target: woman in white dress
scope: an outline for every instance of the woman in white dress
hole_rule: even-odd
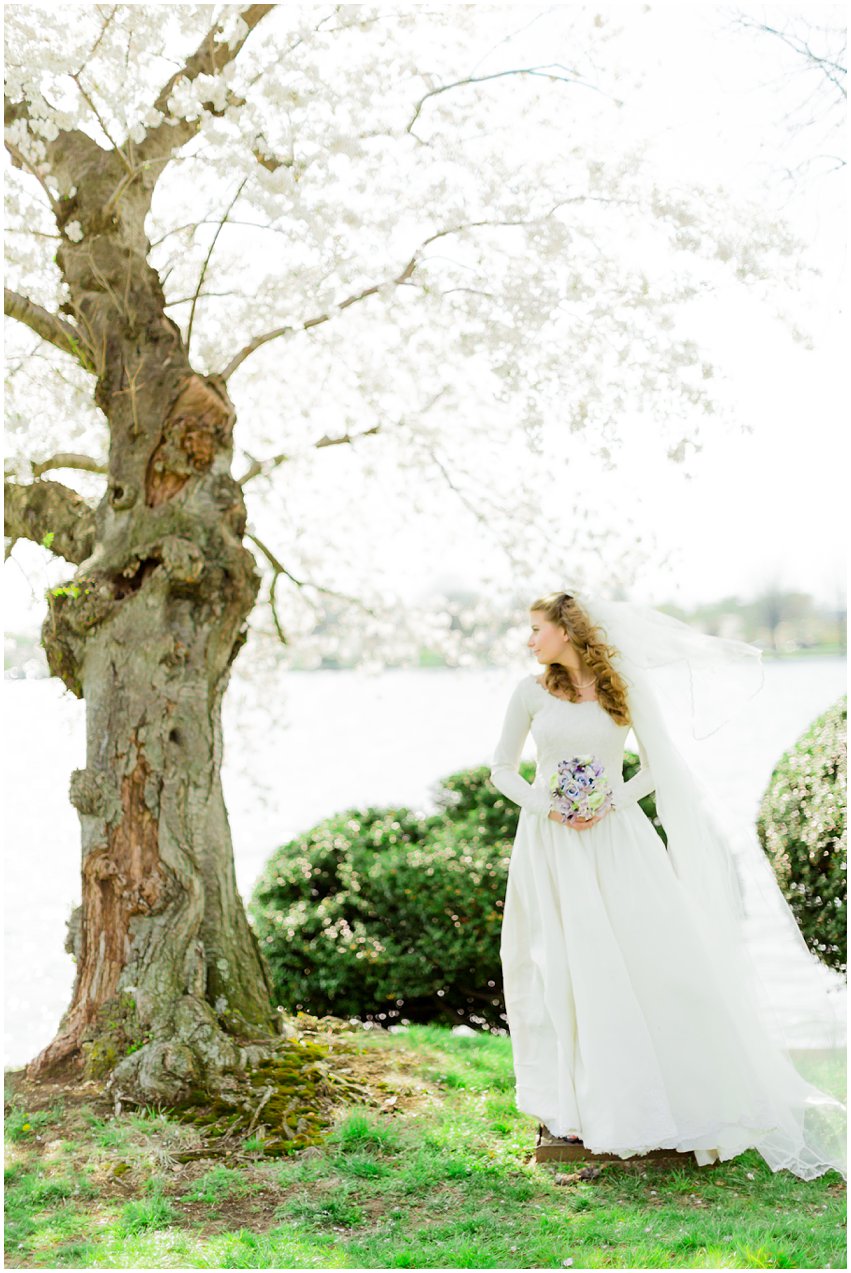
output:
[[[595,612],[611,616],[604,630],[593,621],[594,610],[568,593],[552,593],[531,605],[529,646],[544,672],[523,677],[511,695],[490,771],[493,785],[521,807],[507,881],[500,951],[516,1082],[516,1107],[540,1120],[539,1138],[579,1141],[590,1151],[627,1157],[657,1149],[691,1151],[700,1166],[727,1159],[756,1146],[775,1170],[783,1166],[808,1179],[834,1167],[844,1173],[844,1133],[837,1129],[843,1106],[806,1082],[769,1035],[752,998],[751,968],[738,938],[737,893],[723,840],[669,737],[644,673],[603,635],[620,629],[624,644],[636,645],[633,612],[664,622],[668,641],[713,642],[657,612],[599,602]],[[613,793],[613,809],[589,820],[568,822],[553,807],[548,783],[559,761],[590,753],[601,761]],[[531,785],[517,772],[522,749],[530,729],[537,747],[537,775]],[[658,811],[670,842],[667,849],[638,802],[657,787]],[[622,780],[623,752],[632,725],[642,766],[628,782]],[[723,661],[740,658],[739,643],[720,643]],[[712,646],[713,673],[719,661]]]

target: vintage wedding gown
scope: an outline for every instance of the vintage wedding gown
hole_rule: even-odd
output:
[[[518,1109],[543,1122],[555,1136],[578,1135],[588,1150],[627,1157],[661,1147],[693,1152],[699,1165],[729,1159],[751,1147],[759,1148],[774,1168],[785,1164],[799,1131],[793,1111],[811,1090],[745,1014],[730,1012],[723,970],[672,867],[666,847],[637,801],[654,790],[654,780],[640,736],[636,735],[642,767],[627,783],[621,777],[628,726],[619,726],[596,699],[574,702],[555,697],[530,673],[515,686],[490,768],[493,785],[521,807],[508,875],[500,948],[506,1009],[512,1045]],[[549,819],[549,780],[559,760],[591,752],[602,761],[614,792],[614,809],[589,829],[577,830]],[[523,746],[530,729],[537,748],[537,773],[532,785],[517,772]],[[812,1174],[827,1169],[816,1161]]]

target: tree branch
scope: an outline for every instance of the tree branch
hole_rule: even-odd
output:
[[[152,107],[165,117],[160,123],[149,130],[143,142],[137,146],[136,153],[141,164],[170,154],[191,139],[198,131],[200,119],[190,120],[174,117],[169,113],[168,100],[177,84],[184,79],[194,81],[200,74],[215,75],[236,58],[251,32],[267,13],[277,6],[273,4],[254,4],[244,8],[240,16],[248,29],[231,45],[215,38],[222,28],[220,23],[206,33],[197,49],[161,89]],[[238,104],[238,100],[230,93],[230,104]]]
[[[364,437],[376,434],[381,431],[381,425],[376,425],[360,433],[353,435],[347,433],[343,435],[332,437],[325,435],[314,444],[315,449],[342,444],[352,443]]]
[[[276,606],[276,589],[279,576],[284,575],[300,588],[312,588],[324,595],[330,596],[356,606],[371,617],[378,618],[377,612],[358,598],[313,583],[307,580],[300,580],[287,570],[269,548],[252,533],[246,532],[246,538],[255,543],[272,567],[273,571],[269,592],[269,601],[276,633],[282,644],[287,645],[288,641],[279,619]]]
[[[328,321],[332,317],[332,313],[325,313],[309,319],[297,326],[288,326],[275,329],[254,338],[229,362],[221,374],[226,381],[248,356],[266,343],[278,337],[311,329]],[[337,312],[343,311],[358,302],[378,293],[384,287],[390,285],[400,285],[410,278],[416,265],[416,253],[396,278],[382,283],[373,285],[346,299],[333,309]]]
[[[250,464],[242,477],[237,480],[238,484],[242,487],[254,478],[262,474],[266,474],[272,471],[281,464],[288,461],[291,457],[288,453],[282,453],[264,460],[259,460],[249,455]]]
[[[165,306],[166,309],[172,307],[193,302],[195,299],[239,297],[240,299],[247,300],[252,299],[243,292],[239,292],[231,289],[221,291],[209,290],[166,301]]]
[[[38,480],[30,484],[4,481],[4,533],[13,539],[28,539],[46,548],[55,555],[75,564],[82,562],[91,554],[95,541],[95,510],[76,492],[62,484],[47,480]]]
[[[209,224],[220,225],[220,218],[202,218],[177,226],[165,231],[159,238],[149,241],[152,249],[158,247],[170,236],[181,233],[187,230],[196,230],[198,226]],[[246,221],[235,218],[228,218],[228,224],[233,227],[240,226],[248,226],[255,229],[268,230],[273,232],[286,233],[282,229],[259,222]]]
[[[117,6],[113,6],[112,10],[106,16],[100,31],[92,47],[77,71],[75,75],[80,76],[87,66],[89,62],[96,52],[102,41],[116,14]]]
[[[432,243],[444,237],[472,228],[526,226],[536,222],[523,220],[486,220],[462,224],[439,231],[425,239],[415,251],[401,272],[394,278],[370,286],[342,301],[329,312],[315,316],[296,326],[279,327],[254,338],[235,355],[220,374],[226,382],[247,357],[268,342],[279,337],[302,332],[318,326],[355,304],[378,293],[386,287],[403,285],[410,280],[419,261],[421,252]]]
[[[188,356],[196,308],[208,267],[211,258],[218,238],[232,210],[240,196],[249,178],[245,177],[240,183],[234,196],[218,224],[202,266],[199,276],[196,289],[192,301],[185,340],[185,348]]]
[[[79,331],[71,324],[32,301],[9,289],[4,289],[4,310],[5,314],[23,323],[45,340],[73,356],[85,370],[92,372],[96,369],[89,355],[88,348]]]
[[[104,134],[121,160],[127,171],[132,177],[135,173],[135,169],[119,143],[112,137],[106,122],[99,111],[94,100],[84,87],[79,73],[72,73],[70,77],[75,82],[80,93],[94,115]]]
[[[803,55],[810,64],[819,68],[826,77],[839,91],[843,97],[847,98],[847,91],[844,82],[836,76],[846,77],[847,68],[834,60],[814,53],[804,38],[792,36],[763,22],[750,19],[742,15],[738,15],[738,25],[746,29],[761,31],[775,36],[792,48],[795,53]]]
[[[242,486],[260,474],[266,475],[280,465],[292,458],[288,453],[282,453],[263,461],[249,457],[251,462],[243,477],[238,480],[238,484]],[[324,436],[314,444],[315,449],[342,444],[352,443],[364,437],[381,432],[381,426],[377,425],[356,435],[345,434],[335,437]]]
[[[107,465],[100,462],[91,457],[76,453],[58,453],[45,461],[37,462],[31,461],[31,469],[34,478],[38,478],[51,469],[66,468],[104,474],[108,471]]]
[[[435,97],[455,88],[486,82],[516,75],[526,75],[558,82],[577,84],[601,93],[605,96],[612,97],[605,91],[583,81],[573,72],[559,64],[546,64],[548,65],[509,69],[480,76],[471,76],[431,89],[416,103],[413,114],[404,131],[410,134],[426,102]],[[612,98],[616,105],[623,106],[622,99]],[[557,72],[570,72],[563,75]]]

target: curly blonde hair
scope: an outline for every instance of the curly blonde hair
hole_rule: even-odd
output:
[[[594,674],[597,697],[601,705],[618,725],[631,725],[626,682],[612,666],[610,659],[619,652],[604,640],[600,629],[594,625],[587,613],[569,593],[553,591],[530,604],[529,610],[540,612],[550,621],[564,630],[583,660]],[[549,692],[566,697],[572,702],[580,701],[580,696],[569,670],[560,663],[547,664],[543,684]]]

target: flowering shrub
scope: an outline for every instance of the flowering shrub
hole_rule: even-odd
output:
[[[826,965],[845,971],[847,963],[846,915],[847,907],[847,853],[846,816],[847,758],[846,727],[847,703],[845,695],[812,723],[791,749],[783,755],[774,769],[760,805],[757,823],[758,836],[773,865],[779,883],[809,947]]]
[[[336,814],[277,849],[254,889],[249,912],[273,978],[278,1003],[288,1009],[381,1022],[449,1020],[491,1028],[505,1027],[499,946],[508,864],[520,810],[492,787],[487,766],[450,774],[433,792],[438,812],[426,817],[404,808],[348,809]],[[638,767],[638,758],[629,755],[625,778]],[[531,779],[534,766],[522,761],[521,774]]]

